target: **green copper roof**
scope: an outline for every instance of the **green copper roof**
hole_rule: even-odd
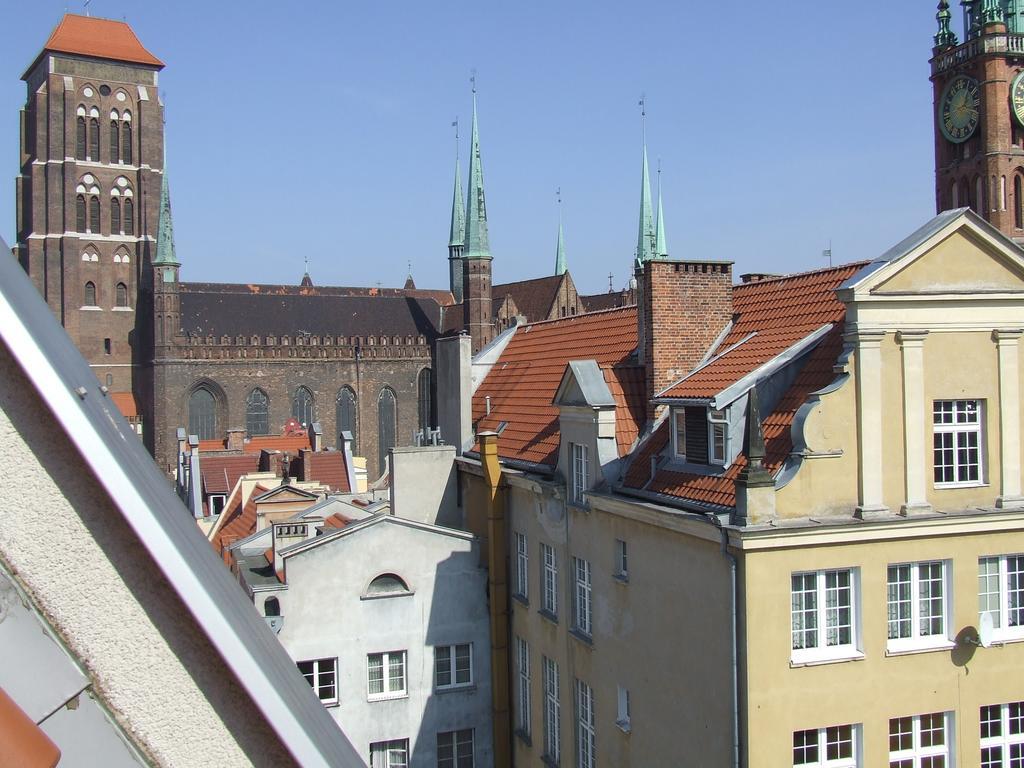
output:
[[[555,275],[561,275],[567,273],[567,263],[564,244],[563,226],[560,218],[559,225],[556,252]]]
[[[1024,4],[1024,0],[1003,0],[1005,19],[1010,33],[1017,34],[1024,32]]]
[[[176,259],[168,180],[168,176],[165,163],[162,178],[157,247],[156,257],[152,263],[156,264],[180,265]]]
[[[660,178],[660,170],[659,173],[659,191],[656,225],[656,238],[655,257],[660,259],[667,258],[668,252],[665,231]]]
[[[476,104],[476,98],[474,93],[468,199],[467,200],[467,219],[464,258],[471,259],[491,258],[489,243],[482,164],[480,153]]]
[[[935,47],[941,47],[956,46],[958,42],[956,35],[952,31],[950,27],[951,17],[948,0],[940,0],[936,17],[938,24],[938,31],[934,38]],[[1013,3],[1017,0],[1011,0]]]
[[[983,0],[981,15],[981,24],[995,23],[1004,21],[1004,10],[1002,4],[1002,0]]]
[[[651,198],[646,143],[643,147],[642,172],[642,180],[640,214],[638,232],[638,240],[636,256],[642,263],[655,257],[655,234],[652,222]]]
[[[465,242],[465,211],[460,177],[461,173],[458,156],[456,156],[455,176],[451,218],[450,237],[449,246],[463,246]]]

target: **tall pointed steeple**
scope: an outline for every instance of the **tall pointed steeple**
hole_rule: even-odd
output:
[[[465,242],[465,212],[461,182],[461,173],[458,150],[458,119],[452,124],[455,128],[456,150],[455,175],[451,216],[449,248],[449,259],[450,289],[456,303],[462,303],[464,291],[463,280],[463,257]]]
[[[655,258],[663,259],[668,257],[667,241],[666,241],[663,210],[660,161],[659,160],[658,177],[658,203],[656,221],[656,235]]]
[[[165,161],[162,177],[156,258],[152,262],[156,264],[180,266],[176,259],[167,169]]]
[[[479,141],[475,87],[474,87],[468,198],[467,199],[467,217],[464,258],[471,259],[490,258],[487,218],[484,189],[484,183]]]
[[[655,234],[652,222],[652,211],[645,129],[645,101],[641,98],[642,118],[644,123],[642,159],[642,179],[638,236],[636,255],[637,261],[645,262],[655,257]]]
[[[562,219],[560,187],[558,191],[559,219],[558,235],[556,249],[555,275],[561,275],[567,273],[567,263],[564,244],[564,239]]]

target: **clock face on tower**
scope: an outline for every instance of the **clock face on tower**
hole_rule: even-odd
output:
[[[941,96],[939,107],[939,123],[941,131],[945,138],[954,143],[962,143],[971,137],[977,127],[979,116],[980,93],[977,81],[965,75],[958,75],[947,84]]]
[[[1019,125],[1024,126],[1024,71],[1020,71],[1011,83],[1010,92],[1010,102],[1013,113]]]

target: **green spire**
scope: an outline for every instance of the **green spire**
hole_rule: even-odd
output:
[[[461,246],[465,245],[465,211],[460,177],[461,173],[458,155],[456,154],[455,178],[451,216],[450,238],[449,247]]]
[[[951,17],[948,0],[940,0],[936,17],[938,24],[938,32],[934,37],[935,47],[940,48],[955,46],[959,43],[956,36],[950,29]]]
[[[655,235],[652,220],[651,199],[646,144],[644,142],[642,164],[642,180],[640,214],[639,221],[637,250],[636,257],[643,263],[655,257]]]
[[[555,275],[564,275],[567,271],[567,263],[564,244],[563,228],[560,216],[556,252]]]
[[[473,102],[473,110],[468,198],[467,203],[467,219],[465,243],[465,258],[472,259],[491,258],[489,244],[482,165],[480,153],[475,90],[474,87]]]
[[[981,15],[981,24],[985,25],[993,23],[1001,23],[1005,20],[1002,6],[999,0],[983,0]]]
[[[656,234],[655,257],[661,259],[668,258],[668,251],[665,233],[664,218],[662,201],[661,178],[660,163],[659,161],[658,178],[658,204],[656,222]]]
[[[165,161],[162,177],[161,196],[158,229],[158,236],[156,257],[153,262],[155,264],[180,266],[176,259],[167,169]]]

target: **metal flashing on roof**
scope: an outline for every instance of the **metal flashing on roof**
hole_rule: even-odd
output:
[[[653,398],[654,403],[680,403],[683,401],[678,398],[664,397],[664,394],[698,373],[702,370],[752,339],[757,336],[757,331],[753,331],[742,338],[717,355],[705,357],[700,364],[684,376],[666,387]],[[735,323],[731,321],[722,332],[716,342],[720,344]]]
[[[595,408],[615,407],[616,403],[606,382],[602,370],[595,360],[576,360],[568,363],[552,402],[555,406],[568,405],[583,405]],[[572,387],[574,383],[581,402],[574,402],[572,396]]]

